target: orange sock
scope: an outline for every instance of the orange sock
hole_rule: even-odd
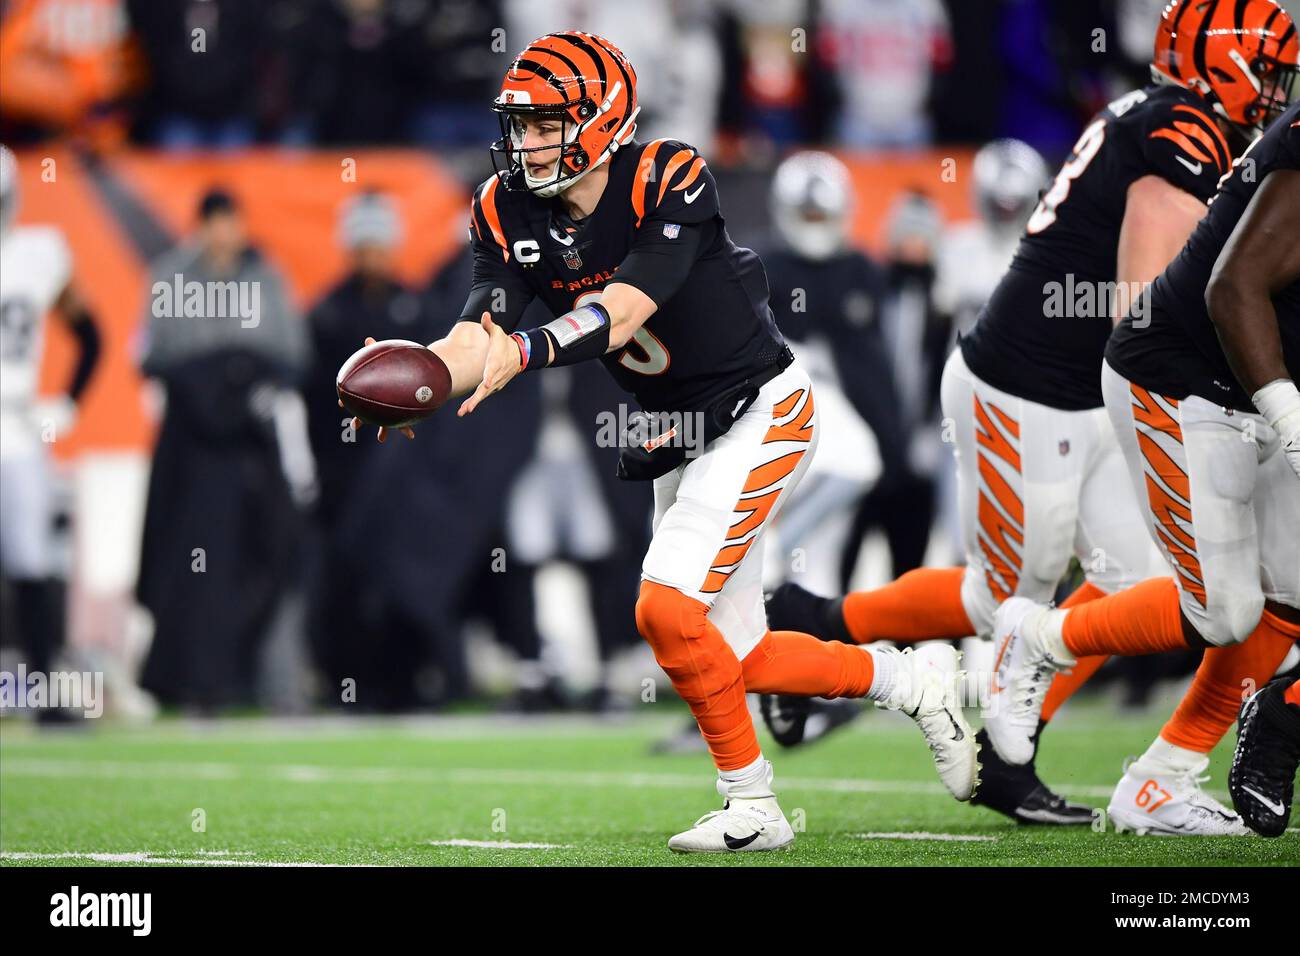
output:
[[[1049,688],[1040,717],[1043,722],[1049,722],[1061,705],[1067,700],[1109,659],[1109,654],[1079,658],[1070,671],[1058,673]],[[1106,596],[1105,592],[1090,583],[1085,581],[1060,604],[1060,608],[1069,609]]]
[[[742,663],[745,688],[750,693],[776,693],[833,698],[840,697],[865,697],[870,688],[874,677],[874,663],[871,655],[857,647],[837,642],[824,642],[810,635],[791,631],[769,632]]]
[[[1292,705],[1300,706],[1300,680],[1294,680],[1284,694],[1284,701]]]
[[[1177,587],[1171,578],[1152,578],[1122,591],[1086,603],[1073,609],[1065,616],[1062,633],[1066,648],[1076,657],[1111,654],[1130,656],[1186,649],[1187,644],[1183,634]]]
[[[1245,697],[1270,679],[1296,639],[1300,637],[1300,625],[1289,624],[1266,610],[1255,630],[1241,644],[1207,649],[1193,681],[1172,717],[1161,730],[1160,735],[1166,742],[1200,753],[1207,753],[1214,748],[1237,720],[1239,708]]]
[[[922,568],[910,571],[891,583],[875,590],[851,593],[843,599],[843,617],[849,633],[857,643],[885,640],[909,642],[937,639],[954,639],[973,635],[974,631],[961,601],[961,587],[965,568]]]
[[[719,630],[707,619],[708,606],[672,588],[643,580],[636,608],[637,628],[654,651],[656,659],[696,719],[719,770],[737,770],[750,766],[762,755],[747,706],[741,665]]]

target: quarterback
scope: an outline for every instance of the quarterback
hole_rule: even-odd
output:
[[[914,717],[928,742],[943,782],[957,799],[969,799],[976,784],[975,744],[958,705],[957,655],[949,646],[911,653],[822,642],[807,634],[768,630],[761,587],[763,536],[807,469],[819,438],[815,396],[773,320],[764,270],[754,252],[734,245],[725,230],[716,187],[705,159],[687,144],[671,140],[636,141],[636,73],[627,58],[605,38],[568,31],[538,38],[513,60],[494,103],[503,135],[491,150],[498,170],[474,192],[469,236],[474,250],[473,287],[458,324],[431,348],[451,372],[452,395],[469,393],[458,412],[467,415],[516,376],[548,367],[598,359],[645,411],[704,423],[691,449],[671,430],[621,447],[620,473],[632,480],[654,480],[654,535],[644,562],[636,614],[639,631],[696,719],[716,765],[723,805],[668,842],[679,853],[778,850],[795,837],[773,794],[771,764],[763,757],[746,704],[746,692],[870,698]],[[556,317],[538,328],[518,328],[522,312],[535,297]]]

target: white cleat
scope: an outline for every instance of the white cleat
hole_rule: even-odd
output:
[[[689,829],[673,836],[668,842],[669,850],[680,853],[723,853],[779,850],[793,843],[795,835],[774,796],[758,798],[730,798],[722,809],[704,815]]]
[[[932,753],[940,779],[958,801],[970,801],[978,782],[977,741],[963,713],[960,691],[963,685],[963,674],[958,668],[959,655],[950,644],[935,642],[897,652],[897,681],[887,700],[879,702],[879,706],[905,713],[918,724]]]
[[[1012,597],[1001,604],[995,615],[994,632],[995,658],[985,728],[998,755],[1010,765],[1027,765],[1034,757],[1034,742],[1044,701],[1056,673],[1072,666],[1075,660],[1055,654],[1049,649],[1046,620],[1054,610],[1024,597]]]
[[[1184,770],[1158,767],[1140,760],[1130,763],[1116,788],[1108,806],[1108,814],[1117,831],[1166,836],[1250,836],[1251,832],[1238,815],[1204,792],[1199,785],[1210,777],[1202,774],[1210,762],[1207,758]]]

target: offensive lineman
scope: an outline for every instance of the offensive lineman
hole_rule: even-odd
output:
[[[1210,5],[1174,0],[1164,10],[1154,45],[1153,84],[1115,100],[1089,124],[1030,219],[1015,258],[973,329],[948,360],[942,387],[945,416],[953,422],[966,567],[914,570],[886,587],[830,601],[787,590],[781,618],[825,637],[862,643],[878,640],[913,641],[993,634],[994,613],[1007,597],[1049,601],[1073,554],[1088,578],[1062,605],[1076,607],[1167,572],[1145,532],[1139,499],[1122,493],[1129,470],[1104,405],[1099,372],[1109,334],[1144,287],[1173,259],[1205,212],[1205,204],[1264,114],[1263,74],[1288,55],[1294,61],[1295,32],[1289,16],[1272,0]],[[986,731],[980,732],[983,785],[978,800],[1022,822],[1082,824],[1092,820],[1086,808],[1069,804],[1016,768],[1032,765],[1043,723],[1106,659],[1105,653],[1079,657],[1039,691],[1032,727],[1018,722],[1017,748],[991,747]],[[989,703],[1004,721],[1008,710],[998,658]],[[1190,800],[1210,800],[1193,785],[1180,791]]]
[[[521,372],[598,358],[645,410],[669,413],[679,428],[623,445],[621,468],[629,478],[654,479],[655,521],[636,612],[638,628],[697,721],[714,759],[725,804],[668,842],[678,852],[756,851],[786,847],[795,835],[773,796],[771,764],[763,758],[746,705],[745,691],[868,697],[910,714],[922,728],[946,787],[959,799],[969,799],[977,781],[973,737],[957,704],[957,654],[948,646],[911,654],[822,643],[807,634],[768,631],[761,591],[762,535],[807,468],[818,438],[814,395],[771,318],[766,281],[757,257],[727,237],[712,174],[695,149],[673,140],[637,143],[635,72],[625,56],[603,37],[567,31],[535,39],[511,64],[494,105],[504,133],[491,152],[507,166],[475,191],[470,232],[475,254],[474,285],[459,322],[447,337],[429,346],[449,367],[453,394],[473,393],[459,408],[463,416]],[[540,328],[516,329],[521,313],[535,296],[558,318]]]

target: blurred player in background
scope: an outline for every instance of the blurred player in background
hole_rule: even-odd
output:
[[[449,367],[452,394],[474,393],[459,408],[467,415],[523,371],[598,359],[645,410],[674,413],[674,427],[639,439],[607,437],[624,445],[619,464],[628,478],[655,481],[655,524],[636,610],[639,629],[699,724],[718,769],[717,786],[726,803],[668,842],[678,853],[778,850],[795,836],[773,794],[771,764],[763,758],[746,704],[746,690],[873,698],[918,720],[949,792],[967,800],[976,783],[973,740],[956,703],[956,655],[949,647],[918,654],[823,643],[806,634],[768,631],[761,590],[763,533],[807,468],[818,437],[810,379],[797,367],[772,318],[762,267],[754,253],[734,245],[726,234],[712,173],[693,147],[671,140],[637,143],[635,70],[612,43],[591,33],[548,34],[531,43],[510,66],[495,104],[504,136],[492,149],[507,167],[484,183],[473,199],[474,287],[452,333],[429,346]],[[526,305],[537,296],[557,318],[540,328],[516,329]]]
[[[786,159],[774,173],[770,205],[779,245],[763,252],[774,314],[782,333],[799,347],[800,363],[807,369],[818,397],[818,413],[824,433],[836,436],[834,442],[822,446],[801,483],[802,490],[777,523],[777,570],[784,578],[798,548],[797,578],[819,591],[834,591],[844,533],[843,513],[885,472],[897,467],[905,446],[890,366],[880,327],[886,290],[884,273],[869,257],[849,245],[848,232],[854,205],[848,168],[828,153],[800,152]]]
[[[1149,291],[1150,310],[1125,317],[1108,344],[1102,378],[1107,404],[1142,511],[1143,524],[1168,559],[1174,577],[1152,580],[1084,606],[1052,611],[1025,597],[1006,602],[996,615],[1002,665],[997,694],[1006,700],[989,721],[990,737],[1007,760],[1024,761],[1051,675],[1095,654],[1150,654],[1189,646],[1204,649],[1202,664],[1177,710],[1145,753],[1128,766],[1109,803],[1110,820],[1120,829],[1171,835],[1233,835],[1249,833],[1239,817],[1199,789],[1211,752],[1236,718],[1243,691],[1266,682],[1286,659],[1300,635],[1300,306],[1300,105],[1285,105],[1297,91],[1297,35],[1289,19],[1262,3],[1246,13],[1244,32],[1206,15],[1229,51],[1242,50],[1255,71],[1250,89],[1218,101],[1235,123],[1258,128],[1282,113],[1227,177],[1205,220]],[[1291,735],[1284,746],[1268,745],[1235,768],[1234,800],[1253,829],[1271,836],[1283,832],[1298,739]],[[1295,734],[1295,723],[1284,709],[1275,732]],[[1276,690],[1267,697],[1266,721],[1274,714]],[[1258,699],[1246,717],[1260,720]]]
[[[73,427],[78,402],[91,378],[100,354],[100,337],[94,320],[73,286],[73,256],[62,233],[52,226],[16,226],[20,195],[17,163],[12,151],[0,145],[0,570],[12,584],[16,625],[26,654],[28,669],[48,674],[62,638],[64,611],[54,544],[54,485],[50,459],[50,444],[64,437]],[[64,324],[77,340],[78,356],[66,391],[53,398],[40,398],[37,391],[44,349],[47,314]],[[43,709],[42,716],[57,713]]]
[[[953,424],[966,562],[965,568],[915,570],[883,588],[830,601],[787,590],[783,617],[834,639],[918,641],[992,635],[994,611],[1009,596],[1050,601],[1072,555],[1078,558],[1088,579],[1064,604],[1072,607],[1124,589],[1164,570],[1145,528],[1138,498],[1121,494],[1128,468],[1104,406],[1099,370],[1109,333],[1140,292],[1176,254],[1204,213],[1206,204],[1254,124],[1259,77],[1227,74],[1225,64],[1256,63],[1266,47],[1275,63],[1277,37],[1294,46],[1289,17],[1270,0],[1245,0],[1236,10],[1252,27],[1243,37],[1188,1],[1168,5],[1155,41],[1152,85],[1115,100],[1091,122],[1031,217],[1010,268],[944,370],[943,406]],[[1043,720],[1106,660],[1098,655],[1072,662],[1073,670],[1058,677],[1046,707],[1047,685],[1040,687],[1032,728],[1016,717],[1017,749],[993,748],[981,730],[982,787],[978,801],[1023,822],[1070,824],[1090,823],[1090,808],[1069,804],[1039,782],[1032,765]],[[1009,704],[1003,678],[995,677],[991,696],[998,720],[1021,711],[1021,693]],[[1176,790],[1188,800],[1205,800],[1194,782]],[[1166,72],[1180,62],[1182,77]]]

